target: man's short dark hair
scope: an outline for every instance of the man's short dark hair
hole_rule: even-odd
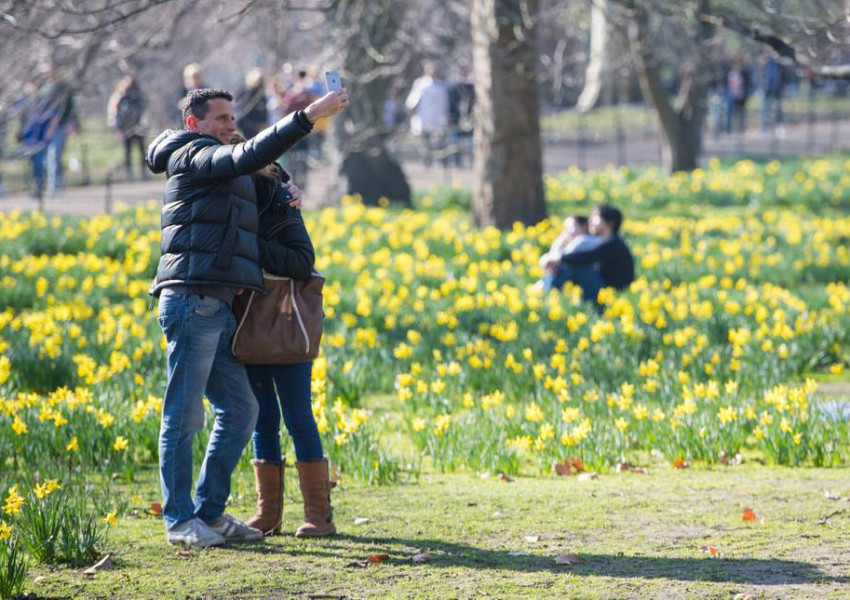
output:
[[[595,211],[603,221],[611,225],[612,229],[615,234],[619,232],[623,220],[622,213],[619,209],[612,205],[608,204],[604,204],[597,207]]]
[[[569,218],[575,221],[581,228],[585,229],[589,226],[589,221],[588,217],[581,215],[571,215]]]
[[[189,91],[181,103],[181,107],[184,123],[189,115],[194,115],[198,120],[203,120],[209,112],[208,101],[219,98],[233,102],[233,98],[232,94],[226,90],[207,88],[203,88]]]

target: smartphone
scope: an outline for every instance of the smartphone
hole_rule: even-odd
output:
[[[328,92],[336,91],[342,89],[342,81],[338,71],[335,70],[325,71],[325,79]]]

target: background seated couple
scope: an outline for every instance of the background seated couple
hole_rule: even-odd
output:
[[[606,204],[596,207],[590,217],[572,216],[565,219],[563,231],[555,241],[550,250],[541,257],[540,264],[546,274],[539,284],[547,292],[552,289],[561,289],[568,280],[580,287],[584,300],[596,302],[600,289],[608,287],[623,291],[634,281],[634,260],[628,247],[619,234],[622,223],[622,212],[614,206]]]

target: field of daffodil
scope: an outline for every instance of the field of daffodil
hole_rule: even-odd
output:
[[[345,474],[384,484],[406,471],[416,473],[424,459],[437,468],[549,474],[554,463],[571,457],[602,469],[624,462],[722,462],[745,450],[773,465],[838,465],[850,459],[849,425],[817,407],[809,372],[841,372],[850,357],[849,219],[829,212],[848,204],[850,180],[844,159],[829,159],[792,169],[773,163],[758,167],[749,161],[668,179],[652,172],[568,173],[548,180],[553,219],[533,227],[475,230],[464,210],[439,207],[440,196],[421,198],[422,211],[368,208],[348,198],[341,206],[306,215],[318,252],[318,268],[327,276],[325,348],[314,369],[314,409],[330,458]],[[159,213],[155,204],[86,220],[12,211],[0,221],[0,408],[0,490],[18,484],[23,492],[48,479],[84,484],[117,475],[129,481],[140,463],[154,464],[165,374],[164,342],[147,292],[159,255]],[[577,288],[546,296],[532,287],[540,276],[537,260],[559,232],[561,218],[605,199],[620,204],[626,215],[625,235],[636,255],[639,277],[627,293],[601,292],[601,314],[580,302]],[[739,203],[745,210],[719,210]]]

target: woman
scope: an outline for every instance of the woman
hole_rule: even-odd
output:
[[[108,107],[108,123],[118,131],[124,144],[125,168],[127,179],[132,181],[133,175],[132,147],[137,146],[139,153],[140,174],[143,179],[147,178],[147,170],[144,164],[145,147],[144,136],[144,124],[143,119],[146,106],[146,100],[135,78],[130,74],[121,79],[109,100]]]
[[[320,437],[312,411],[311,392],[311,362],[284,365],[246,365],[250,382],[259,405],[259,413],[253,437],[255,479],[258,496],[257,513],[246,523],[268,535],[280,533],[283,507],[283,476],[285,461],[281,455],[280,434],[281,414],[294,443],[297,460],[296,464],[304,504],[305,520],[296,532],[296,537],[323,537],[337,533],[332,517],[328,463],[324,456]],[[315,256],[313,246],[300,213],[300,190],[289,184],[289,174],[274,165],[253,174],[258,199],[260,264],[269,274],[306,280],[312,274]]]

